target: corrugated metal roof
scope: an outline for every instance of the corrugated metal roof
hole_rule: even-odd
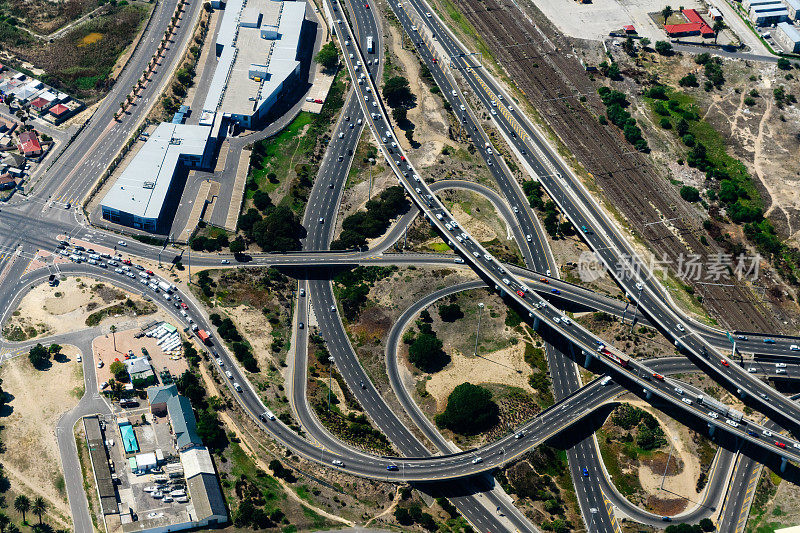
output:
[[[184,475],[187,480],[199,474],[204,473],[215,475],[215,471],[212,459],[208,450],[206,447],[198,447],[180,453],[180,459],[183,467]]]
[[[800,31],[792,25],[786,22],[780,22],[777,26],[780,30],[784,32],[791,41],[795,43],[800,42]]]
[[[176,446],[179,450],[185,447],[193,445],[202,446],[202,441],[196,431],[196,420],[189,399],[183,396],[178,395],[171,398],[167,401],[167,409],[171,424],[176,437],[177,442]]]
[[[217,478],[212,474],[203,473],[187,480],[187,487],[195,512],[194,519],[199,522],[207,520],[213,517],[217,517],[221,522],[227,520],[227,513],[223,496]]]

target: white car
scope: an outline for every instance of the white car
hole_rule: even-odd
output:
[[[712,411],[708,413],[708,417],[709,416],[714,419],[718,419],[719,418],[719,414],[715,412]]]
[[[430,12],[426,12],[425,15],[427,18],[431,18],[432,16]]]
[[[689,405],[691,405],[693,403],[691,399],[685,397],[680,400]]]
[[[726,419],[725,423],[735,428],[739,426],[739,423],[730,419]]]
[[[82,362],[82,357],[79,353],[76,357],[76,361],[78,362]]]
[[[532,238],[531,234],[527,234],[526,236],[526,240],[529,242],[533,241],[532,240]]]
[[[677,330],[681,332],[684,332],[685,330],[684,326],[681,324],[677,324],[676,327]]]
[[[780,362],[775,364],[776,368],[786,368],[786,363],[780,363]]]
[[[127,243],[125,241],[121,240],[117,242],[119,246],[127,247]]]
[[[755,373],[757,372],[757,368],[753,367],[750,367],[746,370],[750,373]]]
[[[220,358],[219,357],[216,361],[217,363],[220,367],[224,366],[224,361]]]
[[[221,262],[221,264],[228,264],[231,262],[227,259],[222,259]]]
[[[462,104],[461,106],[460,104],[460,109],[461,111],[465,111],[466,109],[466,107]]]
[[[472,464],[478,464],[483,462],[483,459],[479,456],[478,456],[473,459],[472,460]]]
[[[793,351],[800,351],[800,346],[793,344],[791,345],[790,346],[790,350]]]
[[[102,368],[104,365],[104,363],[101,359],[97,364],[97,368]]]
[[[340,460],[333,460],[332,463],[335,466],[343,467],[344,465],[344,463]]]

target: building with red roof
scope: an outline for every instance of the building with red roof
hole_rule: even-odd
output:
[[[627,25],[623,27],[625,33],[630,34],[635,34],[637,33],[635,27],[632,25]]]
[[[37,134],[34,132],[25,132],[21,134],[20,133],[18,146],[21,152],[27,157],[37,157],[43,153]]]
[[[31,107],[33,107],[36,111],[41,112],[45,110],[50,106],[51,102],[45,99],[40,97],[41,98],[37,98],[31,102]]]
[[[694,9],[685,9],[681,11],[689,22],[682,24],[673,24],[664,26],[665,31],[670,37],[674,37],[694,35],[701,35],[705,38],[709,38],[714,36],[714,31]]]
[[[50,114],[58,118],[60,118],[66,114],[69,110],[69,108],[63,104],[59,103],[51,108],[49,111]]]

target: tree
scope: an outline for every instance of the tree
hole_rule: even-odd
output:
[[[679,85],[683,87],[697,87],[699,86],[696,75],[692,73],[689,73],[683,77],[679,81]]]
[[[719,32],[726,28],[725,23],[721,20],[717,20],[714,22],[713,29],[712,27],[714,34],[714,42],[716,45]]]
[[[476,434],[488,429],[497,423],[499,411],[497,404],[492,401],[490,391],[482,387],[467,382],[459,385],[450,393],[445,411],[436,416],[436,423],[441,427],[447,428],[457,433],[468,435]]]
[[[39,496],[34,499],[31,509],[38,517],[40,525],[42,522],[42,516],[47,510],[48,506],[46,502],[43,497]]]
[[[114,376],[116,380],[122,382],[127,380],[128,376],[127,370],[125,364],[119,361],[115,361],[111,363],[109,368],[111,372]]]
[[[648,38],[644,37],[639,40],[640,44],[643,49],[648,47],[651,43],[651,40]]]
[[[663,16],[664,20],[664,24],[666,25],[669,18],[673,13],[673,10],[670,5],[666,5],[661,11],[661,15]]]
[[[62,348],[60,345],[56,344],[51,344],[48,349],[48,352],[53,355],[60,354]]]
[[[252,239],[265,251],[279,251],[300,250],[300,245],[299,239],[305,235],[305,230],[300,223],[296,214],[287,206],[276,206],[269,210],[264,218],[254,223],[252,229]]]
[[[409,358],[410,362],[425,372],[435,372],[441,369],[449,363],[450,358],[443,350],[443,343],[434,333],[421,333],[414,341],[409,348]]]
[[[5,533],[6,528],[7,528],[10,523],[10,518],[4,513],[0,513],[0,533]]]
[[[41,369],[48,363],[50,359],[50,355],[45,347],[41,343],[37,343],[34,347],[30,349],[29,354],[29,360],[32,365],[37,369]]]
[[[333,70],[338,66],[339,60],[339,54],[337,49],[333,42],[330,41],[320,49],[315,58],[316,62],[322,65],[325,70]]]
[[[685,185],[680,188],[680,194],[683,199],[689,202],[697,202],[700,198],[700,192],[694,187]]]
[[[19,512],[23,515],[23,523],[26,523],[26,513],[30,510],[31,506],[30,499],[24,495],[20,495],[15,498],[14,503],[14,509]]]
[[[779,58],[776,64],[779,69],[784,70],[791,70],[792,66],[792,65],[788,59],[784,58]]]
[[[117,350],[115,340],[115,333],[117,329],[115,325],[111,325],[110,327],[110,331],[112,334],[113,343],[115,353]]]
[[[703,518],[699,523],[700,528],[705,532],[712,532],[716,529],[712,520],[708,518]]]
[[[441,319],[445,322],[453,322],[461,318],[463,318],[464,314],[460,307],[457,303],[451,303],[453,304],[441,305],[439,308],[439,314]]]
[[[410,90],[408,80],[401,76],[395,76],[386,81],[383,90],[384,97],[390,107],[411,107],[415,101],[415,97]]]
[[[243,239],[238,238],[230,242],[229,247],[231,253],[235,254],[239,254],[245,251],[246,245]]]
[[[657,41],[655,44],[655,49],[657,53],[664,56],[671,55],[673,47],[669,42],[663,41]]]

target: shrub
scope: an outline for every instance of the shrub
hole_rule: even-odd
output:
[[[698,190],[694,187],[685,185],[681,187],[680,192],[681,197],[685,200],[689,202],[697,202],[700,198],[700,194]]]
[[[421,333],[412,343],[409,348],[409,358],[410,362],[420,369],[426,372],[435,372],[440,370],[450,362],[450,357],[443,350],[443,343],[434,333]]]
[[[654,47],[657,53],[664,56],[671,55],[673,51],[673,47],[669,42],[663,41],[656,41]]]
[[[699,87],[699,84],[697,78],[694,73],[690,73],[682,77],[679,81],[679,85],[683,87]]]
[[[666,129],[670,129],[672,128],[672,124],[669,118],[665,117],[662,117],[659,122],[661,128]]]

